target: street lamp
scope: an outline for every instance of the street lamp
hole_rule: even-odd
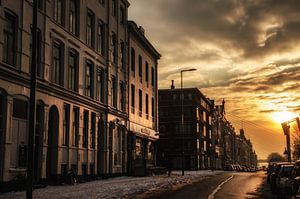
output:
[[[184,69],[180,71],[181,75],[181,123],[182,139],[182,177],[184,174],[184,134],[183,125],[184,121],[183,112],[183,73],[186,72],[195,71],[198,69],[192,68],[190,69]]]

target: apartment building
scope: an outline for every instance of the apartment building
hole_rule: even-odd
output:
[[[158,52],[147,39],[145,36],[145,30],[134,22],[130,21],[128,24],[129,32],[129,46],[129,72],[128,70],[129,78],[129,133],[128,137],[130,149],[128,153],[129,172],[135,175],[146,175],[146,169],[156,164],[156,148],[155,143],[158,138],[157,119],[157,74],[158,60],[161,56]]]
[[[194,88],[188,88],[178,89],[172,84],[171,89],[159,89],[159,138],[159,154],[160,163],[164,165],[164,162],[169,161],[173,169],[182,169],[182,165],[186,169],[190,170],[211,168],[213,159],[212,153],[215,153],[214,148],[212,145],[213,136],[212,129],[211,101],[201,93],[200,89]]]
[[[132,21],[128,23],[128,10],[129,4],[127,0],[38,0],[37,58],[36,127],[34,152],[35,156],[34,169],[36,182],[45,180],[56,182],[65,177],[69,169],[74,169],[81,178],[86,180],[99,176],[110,176],[128,173],[128,161],[132,161],[132,150],[128,147],[131,142],[127,134],[128,130],[134,134],[147,135],[148,142],[139,140],[138,136],[134,138],[136,151],[149,149],[149,160],[154,158],[152,152],[152,141],[156,141],[157,123],[157,61],[160,55]],[[32,0],[15,1],[3,0],[0,4],[0,33],[0,173],[0,183],[9,183],[18,176],[26,174],[27,158],[29,97],[31,46]],[[137,57],[141,55],[143,71],[138,72],[133,76],[129,65],[131,48],[135,50]],[[130,95],[135,97],[136,104],[130,104],[128,99]],[[134,94],[130,93],[131,85],[135,85]],[[133,107],[137,108],[133,112],[128,110]],[[137,95],[141,89],[141,96]]]

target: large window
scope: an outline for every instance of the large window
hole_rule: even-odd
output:
[[[37,76],[41,78],[43,77],[43,73],[42,58],[42,37],[41,30],[39,29],[37,29],[36,34],[36,38],[37,46],[36,53],[37,69]],[[32,53],[32,35],[30,37],[30,61],[29,70],[31,73],[31,65],[32,59],[31,61]],[[33,35],[32,29],[31,30],[31,35],[32,33]]]
[[[135,113],[135,85],[131,84],[131,112],[134,113]]]
[[[111,81],[111,103],[113,107],[117,107],[117,94],[116,81],[116,77],[114,76],[112,76]]]
[[[87,14],[86,29],[86,41],[88,46],[93,47],[94,47],[94,15],[89,9]]]
[[[104,77],[103,70],[99,68],[97,69],[96,80],[96,100],[103,102],[104,102]]]
[[[76,0],[70,0],[69,17],[69,29],[71,33],[77,36],[78,36],[79,31],[78,30],[78,20],[79,22],[78,17],[79,13],[78,12],[78,1]]]
[[[149,117],[149,98],[148,94],[145,95],[145,99],[146,113],[146,119],[150,118]]]
[[[78,107],[74,107],[73,110],[73,123],[72,127],[73,125],[72,134],[72,145],[74,146],[78,146],[79,136],[79,109]]]
[[[84,122],[82,123],[84,123],[83,130],[83,141],[82,145],[84,148],[88,147],[88,132],[89,124],[88,126],[89,116],[89,112],[86,110],[84,110],[84,119],[83,117]]]
[[[143,69],[141,68],[143,68],[142,64],[143,66],[142,61],[142,57],[143,56],[139,55],[139,74],[140,82],[142,82],[142,77]]]
[[[117,16],[117,0],[112,0],[112,14],[113,16]]]
[[[89,61],[88,60],[86,64],[85,77],[85,95],[89,97],[93,97],[93,63]]]
[[[117,37],[115,33],[112,33],[112,43],[113,57],[113,61],[116,65],[117,64],[118,54],[118,50],[117,46],[118,44]]]
[[[125,104],[126,100],[125,102],[126,97],[125,94],[126,96],[125,91],[125,83],[122,81],[120,81],[119,90],[120,96],[119,94],[120,98],[120,109],[123,111],[125,111]]]
[[[64,18],[64,1],[62,0],[54,0],[54,20],[58,23],[62,25],[65,25],[63,24]]]
[[[105,24],[101,21],[98,22],[97,35],[97,52],[101,54],[101,55],[105,55]]]
[[[95,149],[96,141],[96,136],[95,138],[96,134],[96,113],[92,113],[91,116],[91,133],[90,131],[91,137],[91,148]]]
[[[17,44],[16,41],[17,25],[17,21],[16,17],[5,12],[5,19],[3,33],[4,40],[3,47],[3,61],[11,65],[15,65],[16,64],[15,60],[16,56],[16,48]]]
[[[155,74],[154,67],[152,67],[151,70],[151,85],[154,86],[155,78]]]
[[[142,116],[142,108],[143,110],[142,106],[143,108],[143,103],[142,98],[143,100],[142,94],[142,90],[139,89],[139,116]]]
[[[146,75],[145,73],[145,79],[147,83],[148,86],[149,76],[149,65],[147,61],[145,63],[145,71]]]
[[[68,77],[68,88],[74,91],[77,91],[78,89],[78,82],[77,78],[78,74],[78,62],[77,58],[78,56],[77,52],[71,51],[69,53],[69,60]]]
[[[125,66],[126,62],[126,53],[125,42],[123,41],[121,41],[121,46],[120,44],[121,48],[121,61],[122,69],[126,69],[126,64]]]
[[[63,121],[63,130],[62,145],[67,146],[69,145],[69,136],[70,120],[70,105],[66,104],[64,104]]]
[[[134,76],[135,72],[135,49],[133,48],[131,48],[131,70]]]
[[[62,43],[60,42],[55,41],[53,44],[53,51],[52,76],[52,80],[53,82],[62,86],[63,86],[63,51],[64,51]]]
[[[153,120],[155,116],[155,110],[156,106],[155,105],[154,99],[153,97],[151,102],[152,112],[152,116]]]
[[[125,15],[125,11],[124,7],[120,7],[120,20],[121,24],[125,24],[125,18],[126,20]]]

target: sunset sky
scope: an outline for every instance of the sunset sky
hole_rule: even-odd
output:
[[[275,151],[283,154],[285,141],[280,124],[280,119],[286,119],[285,114],[281,111],[286,111],[299,114],[300,106],[300,0],[129,0],[131,4],[129,11],[129,19],[134,20],[139,25],[143,26],[147,37],[162,55],[159,65],[159,88],[168,88],[173,78],[175,82],[175,86],[180,87],[180,69],[192,67],[198,70],[194,72],[185,73],[184,80],[184,87],[197,87],[208,97],[221,103],[221,99],[225,97],[227,118],[231,121],[238,131],[243,124],[247,137],[251,138],[259,158],[265,158],[270,153]]]

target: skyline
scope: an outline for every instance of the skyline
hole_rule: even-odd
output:
[[[264,158],[272,152],[284,153],[285,139],[280,124],[276,118],[281,115],[294,113],[298,115],[300,108],[298,88],[299,86],[300,54],[297,46],[300,42],[300,12],[300,3],[295,0],[280,1],[276,0],[259,1],[255,0],[238,1],[234,0],[227,1],[217,0],[193,1],[167,0],[163,1],[155,0],[151,1],[131,0],[129,19],[135,21],[145,29],[145,34],[162,55],[159,65],[159,88],[169,88],[171,80],[175,80],[175,86],[180,87],[180,69],[192,67],[197,68],[196,72],[185,74],[184,79],[184,87],[197,87],[208,97],[219,103],[225,97],[227,118],[233,125],[238,133],[243,126],[247,137],[252,140],[259,158]]]

